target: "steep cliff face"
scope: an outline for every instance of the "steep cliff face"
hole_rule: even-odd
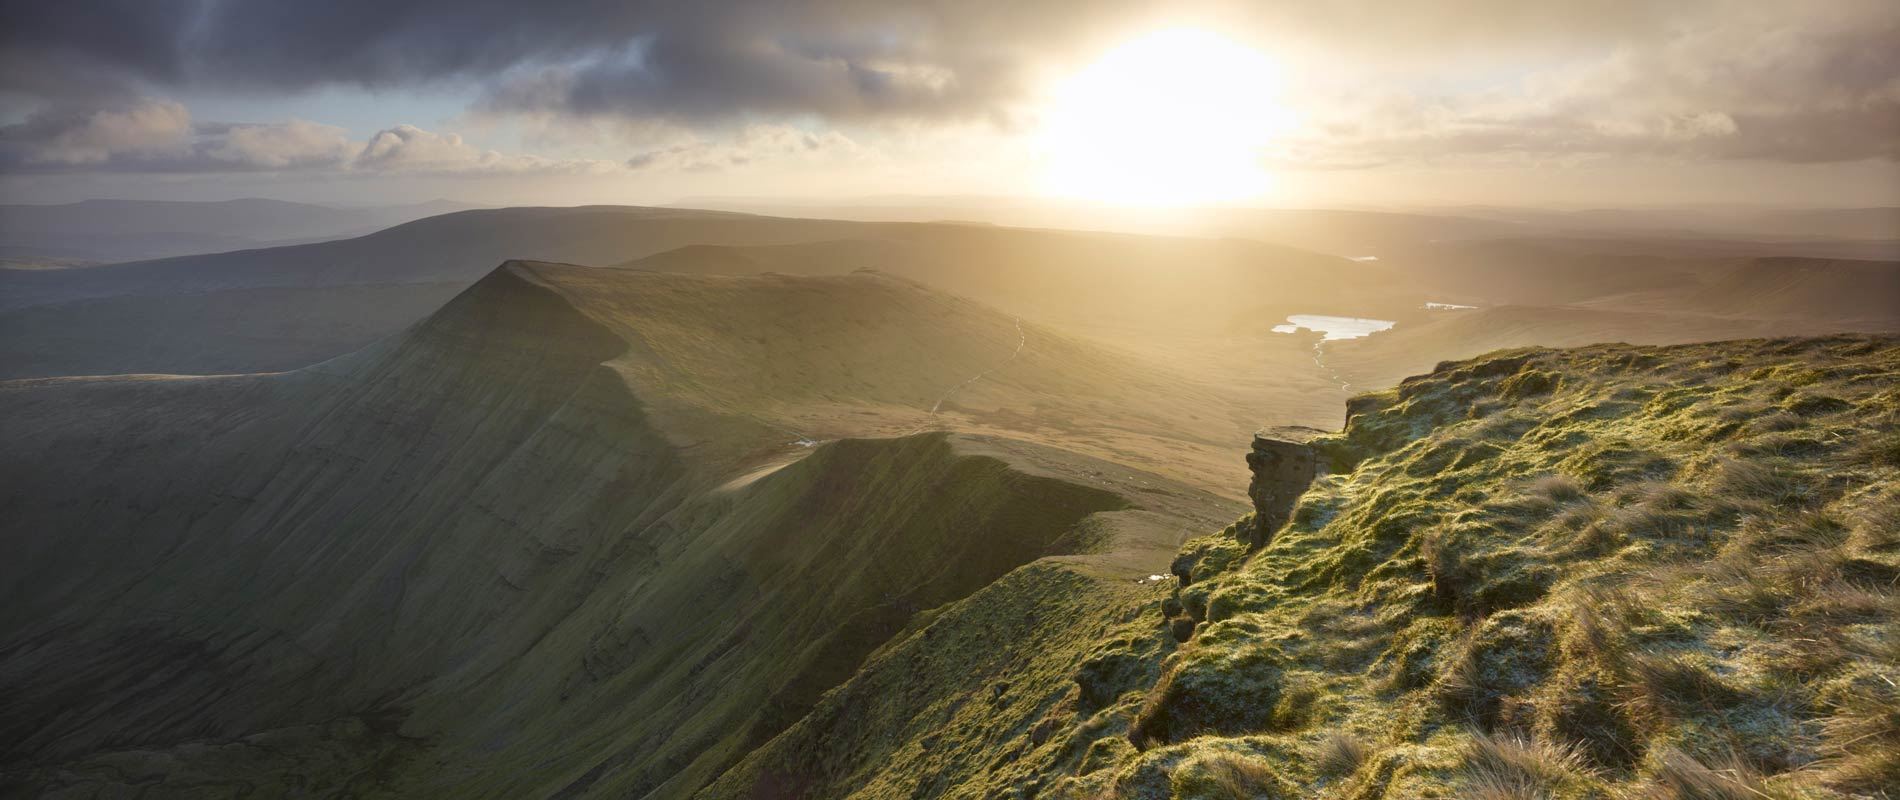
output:
[[[1257,550],[1250,518],[1184,547],[1170,587],[1093,588],[1056,574],[1015,573],[908,632],[808,716],[702,793],[706,797],[1406,798],[1423,797],[1880,797],[1900,780],[1900,731],[1890,711],[1900,704],[1900,449],[1900,339],[1839,337],[1664,347],[1615,346],[1510,352],[1453,364],[1354,402],[1347,430],[1309,443],[1331,470],[1300,497],[1285,528]],[[1005,633],[977,648],[973,631]]]
[[[229,738],[276,727],[319,723],[366,710],[432,676],[523,649],[586,590],[591,563],[612,554],[616,540],[576,534],[634,522],[686,474],[682,461],[648,423],[640,404],[600,363],[620,351],[619,342],[523,275],[504,269],[470,290],[411,334],[354,357],[292,375],[158,381],[165,391],[154,398],[137,379],[8,385],[23,398],[8,422],[38,457],[16,462],[5,504],[36,526],[17,532],[40,557],[12,561],[5,584],[29,603],[7,615],[5,673],[18,704],[3,738],[9,759],[59,760],[107,747]],[[83,439],[96,431],[66,418],[123,416],[136,435],[101,455]],[[108,476],[87,474],[96,457]]]
[[[687,795],[793,724],[917,616],[965,597],[1029,562],[1109,547],[1114,518],[1151,512],[1127,485],[1146,483],[1180,506],[1194,491],[1144,473],[1109,485],[1026,463],[1062,465],[1069,456],[1018,442],[1008,456],[939,431],[793,447],[784,428],[841,381],[862,381],[861,406],[883,401],[916,419],[933,392],[994,361],[1018,328],[1008,316],[877,276],[718,279],[510,263],[408,332],[354,355],[293,373],[209,378],[135,376],[0,383],[9,456],[0,463],[10,553],[0,581],[0,772],[9,790],[82,796],[120,791],[469,797]],[[831,343],[802,361],[761,359],[763,329]],[[1048,377],[999,375],[1000,385],[1028,394],[1090,378],[1051,369]],[[1104,361],[1051,338],[1040,357]],[[762,328],[736,326],[710,312],[749,308]],[[878,332],[902,319],[909,344]],[[943,354],[934,366],[899,344]],[[988,386],[977,399],[1012,396]]]
[[[1265,546],[1289,520],[1296,503],[1322,471],[1319,453],[1306,443],[1318,430],[1283,429],[1256,435],[1246,459],[1251,475],[1248,494],[1254,508],[1254,515],[1248,526],[1249,546],[1256,549]]]

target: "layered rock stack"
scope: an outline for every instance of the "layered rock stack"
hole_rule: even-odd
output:
[[[1315,432],[1304,429],[1275,429],[1256,433],[1246,459],[1252,473],[1249,492],[1255,511],[1251,530],[1245,532],[1250,550],[1264,547],[1278,530],[1287,523],[1298,500],[1320,473],[1320,460],[1317,452],[1305,442]]]

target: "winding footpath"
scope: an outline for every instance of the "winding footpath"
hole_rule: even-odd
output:
[[[946,391],[932,406],[929,413],[933,415],[937,414],[943,404],[959,391],[978,381],[984,377],[1003,368],[1016,359],[1023,350],[1026,343],[1026,334],[1022,326],[1020,318],[1016,317],[1014,321],[1019,337],[1018,345],[1010,355],[1002,361],[985,370],[981,371]]]

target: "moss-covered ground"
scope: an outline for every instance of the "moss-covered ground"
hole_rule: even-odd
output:
[[[901,637],[800,723],[708,790],[712,796],[1152,798],[1889,798],[1900,784],[1900,339],[1847,336],[1678,346],[1509,351],[1451,364],[1355,401],[1347,429],[1316,443],[1333,468],[1303,497],[1290,524],[1261,549],[1249,552],[1235,527],[1187,543],[1176,565],[1173,591],[1093,588],[1047,566],[1027,567]]]

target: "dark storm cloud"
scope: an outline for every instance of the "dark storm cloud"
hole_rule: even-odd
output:
[[[491,88],[486,104],[495,109],[706,119],[749,113],[808,113],[832,116],[895,114],[937,116],[972,113],[1013,92],[1024,53],[978,41],[993,25],[950,3],[813,2],[697,3],[566,0],[529,5],[501,0],[335,0],[324,2],[173,0],[56,3],[7,1],[0,19],[0,63],[8,66],[5,88],[44,99],[133,92],[127,87],[298,90],[334,84],[381,88],[466,79]]]
[[[41,69],[8,70],[6,87],[26,91],[129,84],[291,89],[341,83],[380,88],[461,75],[482,75],[549,54],[581,52],[624,40],[645,25],[639,5],[601,0],[571,0],[527,6],[493,0],[325,0],[88,0],[84,2],[5,1],[0,7],[0,44],[9,65],[44,64]]]
[[[90,0],[86,2],[45,2],[41,0],[0,0],[0,91],[71,101],[83,96],[127,94],[134,81],[175,82],[183,76],[185,60],[181,46],[183,31],[201,12],[203,0]]]

